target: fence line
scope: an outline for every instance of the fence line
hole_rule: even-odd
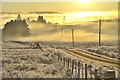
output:
[[[53,53],[53,58],[54,60],[53,61],[56,61],[56,58],[59,63],[63,64],[63,68],[67,70],[70,70],[72,76],[72,78],[77,78],[78,80],[82,78],[83,79],[84,78],[86,80],[88,79],[88,67],[87,64],[83,64],[83,62],[80,61],[76,61],[75,59],[71,59],[67,57],[63,57],[60,55],[59,54]],[[86,73],[84,74],[84,73]],[[85,76],[84,76],[85,75]]]

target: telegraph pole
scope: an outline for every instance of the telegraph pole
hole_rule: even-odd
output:
[[[61,28],[61,37],[63,37],[63,28]]]
[[[102,25],[101,24],[102,20],[100,18],[99,23],[99,46],[101,46],[101,27]]]
[[[66,22],[66,17],[64,15],[63,20],[63,24],[67,23]]]
[[[72,42],[74,48],[74,29],[72,29]]]

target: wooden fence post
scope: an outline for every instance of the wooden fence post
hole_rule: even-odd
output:
[[[53,57],[55,61],[55,54],[54,52],[53,55],[54,57]]]
[[[85,80],[87,80],[87,64],[85,64]]]
[[[60,61],[62,62],[62,57],[60,57]]]
[[[80,60],[78,63],[78,80],[80,79]]]
[[[84,66],[82,62],[82,79],[84,79],[84,75],[83,70]]]
[[[71,59],[69,59],[69,67],[71,71]]]
[[[74,67],[74,61],[76,60],[72,60],[72,73],[73,75]]]
[[[64,56],[63,60],[64,68],[65,66],[65,62],[66,60]]]
[[[75,60],[75,79],[77,75],[77,62]]]
[[[68,63],[67,66],[69,69],[70,65],[69,67],[70,63],[70,59],[68,59]]]
[[[66,63],[65,64],[67,69],[68,67],[68,59],[66,57]]]
[[[59,62],[59,56],[57,54],[57,58]]]
[[[97,80],[97,70],[96,68],[94,73],[95,77],[95,80]]]

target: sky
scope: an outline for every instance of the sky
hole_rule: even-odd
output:
[[[7,18],[16,18],[16,14],[21,13],[21,16],[22,14],[23,18],[32,17],[32,19],[36,19],[38,15],[44,15],[47,19],[48,21],[56,23],[63,23],[63,17],[64,15],[68,23],[72,22],[76,22],[79,21],[77,22],[81,21],[79,20],[80,18],[81,20],[82,21],[100,19],[98,18],[107,19],[116,19],[118,16],[118,3],[116,2],[2,2],[2,8],[3,16],[2,14],[3,23],[5,23],[5,20],[8,21]],[[51,18],[50,17],[50,16],[55,16]],[[86,6],[87,5],[89,6]]]
[[[87,11],[113,11],[118,9],[118,3],[116,2],[83,2],[85,3],[81,2],[66,2],[68,3],[64,2],[2,2],[2,11],[5,12],[27,12],[42,11],[54,11],[62,13],[67,12],[72,12]],[[86,6],[87,5],[89,6]]]
[[[83,1],[81,0],[0,0],[3,2],[74,2],[77,1],[75,2]],[[89,0],[91,2],[118,2],[120,0]],[[88,0],[87,0],[87,1],[88,1]]]
[[[47,2],[8,2],[8,0],[4,0],[2,3],[2,15],[0,15],[2,18],[2,22],[0,22],[1,27],[3,28],[5,23],[10,21],[11,20],[15,20],[15,19],[20,11],[22,18],[27,19],[28,17],[32,20],[36,20],[39,15],[43,15],[47,22],[56,23],[60,24],[58,25],[64,24],[63,21],[64,16],[65,16],[66,24],[72,25],[77,23],[80,26],[73,27],[75,26],[64,26],[65,29],[64,34],[64,38],[63,36],[61,40],[60,31],[59,27],[57,30],[55,27],[40,26],[35,24],[29,23],[29,28],[30,28],[32,33],[31,37],[28,37],[27,40],[31,40],[35,39],[38,40],[42,40],[40,39],[47,41],[45,40],[54,41],[71,41],[71,29],[73,28],[77,29],[75,31],[75,41],[89,41],[89,40],[93,41],[97,41],[98,39],[98,22],[92,22],[93,21],[97,21],[100,19],[106,20],[106,22],[102,23],[103,27],[103,32],[102,39],[105,40],[109,40],[107,41],[113,40],[111,41],[117,40],[117,32],[118,28],[116,20],[118,17],[118,2],[113,2],[112,0],[108,2],[93,2],[89,0],[88,2],[84,2],[80,1],[76,2],[53,2],[49,2],[46,0],[45,1]],[[111,20],[112,21],[107,21],[107,20]],[[87,22],[87,21],[91,21],[91,22]],[[68,0],[64,0],[66,1]]]

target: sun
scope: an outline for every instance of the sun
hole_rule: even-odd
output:
[[[89,2],[91,0],[80,0],[80,2]]]

